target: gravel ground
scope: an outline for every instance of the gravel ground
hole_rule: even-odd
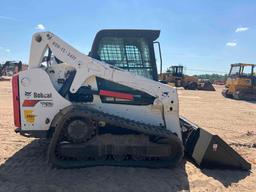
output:
[[[0,191],[31,191],[40,192],[67,191],[145,191],[236,191],[255,191],[256,171],[256,149],[252,145],[256,145],[256,103],[243,101],[239,101],[223,98],[220,93],[222,86],[216,87],[217,91],[213,92],[195,91],[179,90],[180,100],[180,113],[187,118],[209,131],[220,136],[233,147],[245,158],[252,163],[252,168],[251,172],[247,172],[226,170],[200,170],[191,163],[184,159],[181,165],[173,169],[157,169],[135,168],[111,167],[98,167],[78,169],[71,169],[67,170],[52,168],[46,163],[45,155],[47,147],[47,142],[43,140],[26,138],[14,133],[12,108],[11,87],[10,82],[0,82]]]

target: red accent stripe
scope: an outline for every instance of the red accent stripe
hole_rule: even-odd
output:
[[[32,107],[36,105],[40,100],[24,100],[23,104],[21,105],[24,107]]]
[[[19,89],[19,77],[18,75],[14,75],[12,79],[12,85],[13,101],[13,105],[14,119],[14,123],[15,127],[21,127],[20,114],[20,106]]]
[[[134,98],[134,96],[132,94],[117,92],[105,90],[100,90],[99,93],[99,95],[113,97],[122,99],[133,100]]]

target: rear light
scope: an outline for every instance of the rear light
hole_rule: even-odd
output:
[[[19,89],[19,75],[14,75],[12,79],[12,84],[13,100],[13,105],[14,119],[14,123],[15,127],[21,127],[20,112],[20,106]]]

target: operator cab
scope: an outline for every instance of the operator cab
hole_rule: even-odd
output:
[[[154,48],[154,41],[158,38],[160,34],[160,30],[101,30],[96,34],[89,56],[120,68],[137,74],[153,80],[158,80],[156,61],[155,57]],[[159,48],[159,55],[160,53],[160,46]]]
[[[250,64],[238,63],[236,64],[232,64],[231,67],[228,77],[232,79],[239,78],[244,78],[251,79],[251,82],[253,86],[256,86],[256,64]]]
[[[171,73],[173,75],[171,76],[179,77],[183,77],[183,66],[172,66],[167,69],[167,73]]]
[[[256,64],[249,64],[239,63],[237,64],[233,64],[231,65],[231,69],[229,75],[229,77],[256,77]]]

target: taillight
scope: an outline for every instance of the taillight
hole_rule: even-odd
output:
[[[12,79],[12,85],[13,101],[13,105],[14,119],[14,123],[15,127],[21,127],[20,112],[20,106],[19,89],[19,75],[14,75]]]

